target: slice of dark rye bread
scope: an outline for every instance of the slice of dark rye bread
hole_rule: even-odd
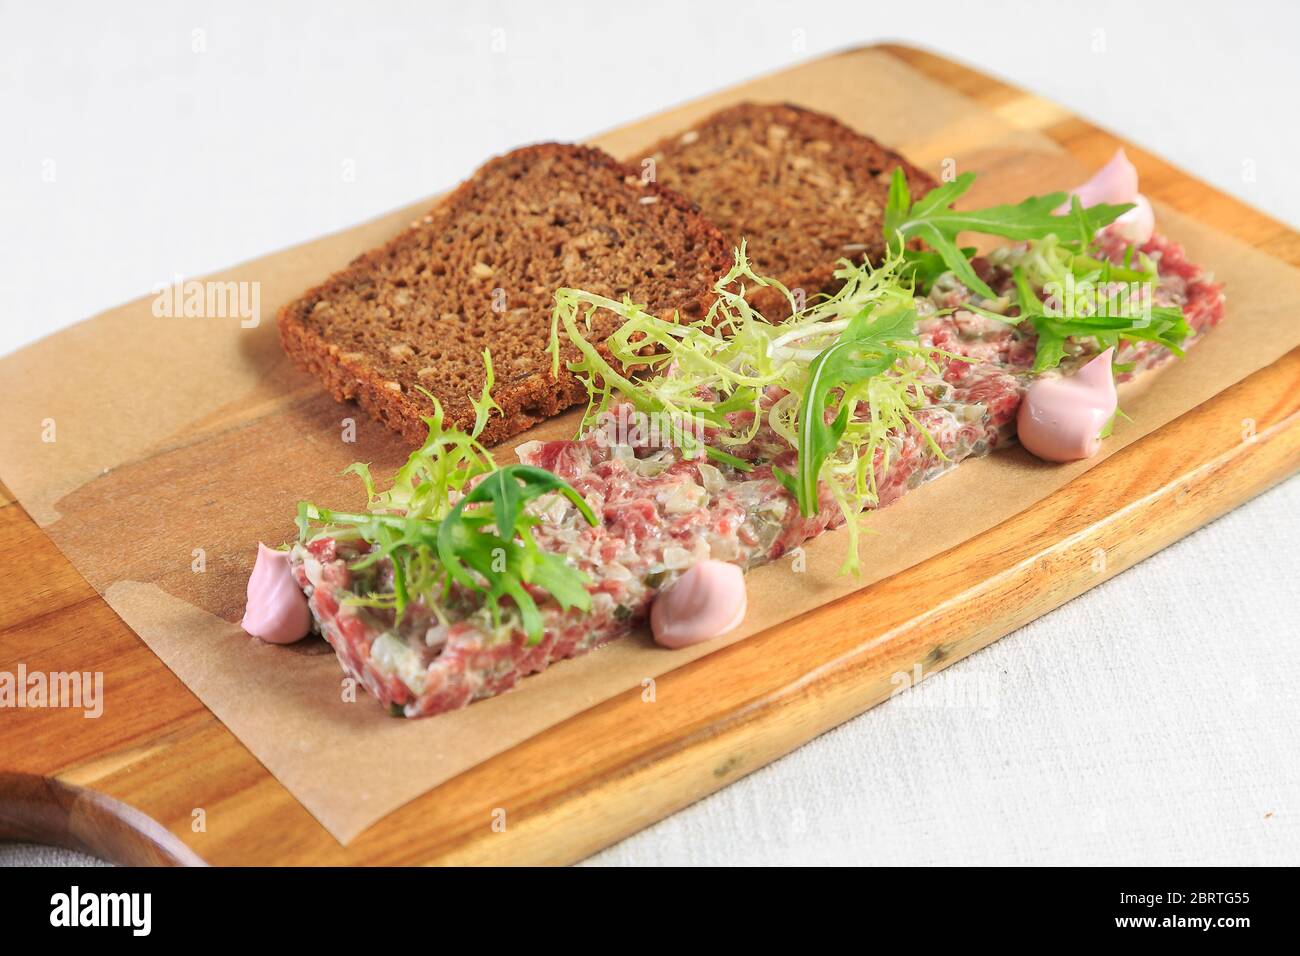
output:
[[[411,443],[423,442],[433,406],[417,385],[439,398],[449,422],[465,429],[475,420],[470,398],[478,398],[484,383],[483,349],[490,348],[495,375],[492,395],[504,414],[492,414],[481,438],[492,445],[586,398],[585,388],[564,368],[555,380],[548,346],[554,293],[558,287],[575,287],[620,299],[626,294],[656,314],[698,318],[708,309],[712,284],[730,265],[730,250],[720,232],[681,196],[642,177],[598,149],[551,143],[522,148],[490,161],[405,231],[380,248],[365,253],[324,283],[282,309],[277,320],[284,349],[296,362],[322,379],[336,400],[352,399]],[[593,340],[602,340],[617,327],[617,318],[607,313],[594,322]]]
[[[884,251],[882,224],[890,179],[896,166],[904,170],[914,199],[937,185],[932,177],[893,151],[828,116],[795,105],[742,103],[717,113],[684,132],[653,145],[628,162],[653,159],[656,181],[694,200],[734,247],[745,238],[752,265],[759,275],[775,277],[792,290],[801,288],[806,296],[833,291],[835,263],[842,258],[879,260]],[[769,319],[783,318],[790,310],[780,294],[766,288],[746,297]]]

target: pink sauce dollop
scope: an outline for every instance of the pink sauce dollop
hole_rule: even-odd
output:
[[[1110,228],[1117,231],[1129,241],[1140,245],[1148,241],[1154,233],[1154,212],[1147,198],[1138,192],[1138,171],[1121,148],[1117,150],[1114,156],[1086,182],[1069,191],[1078,198],[1085,208],[1099,204],[1115,204],[1134,203],[1136,207],[1120,216]],[[1068,212],[1071,205],[1067,202],[1057,209],[1058,214]]]
[[[246,632],[269,643],[282,644],[292,643],[306,636],[310,631],[311,617],[307,599],[292,577],[288,553],[276,550],[259,543],[257,559],[247,586],[247,607],[240,625]]]
[[[1035,456],[1051,462],[1066,462],[1092,457],[1101,449],[1100,433],[1117,411],[1117,395],[1111,366],[1114,351],[1112,347],[1094,358],[1069,378],[1040,378],[1030,386],[1018,412],[1017,429],[1020,443]]]
[[[747,594],[742,570],[738,566],[709,558],[693,566],[668,588],[657,596],[651,608],[650,620],[653,636],[660,645],[675,649],[709,640],[735,629],[743,621],[747,607]]]

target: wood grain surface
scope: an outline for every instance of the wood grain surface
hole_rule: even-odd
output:
[[[1300,349],[1108,459],[1033,509],[943,554],[854,595],[662,676],[649,706],[636,691],[618,696],[446,783],[380,821],[345,848],[326,832],[105,604],[0,485],[0,553],[10,556],[0,577],[0,670],[103,670],[115,689],[114,719],[88,720],[75,710],[5,709],[0,718],[0,836],[69,846],[124,863],[301,864],[568,863],[582,858],[748,773],[890,696],[898,672],[934,673],[1135,563],[1300,469]],[[1281,260],[1300,266],[1300,235],[1047,102],[926,52],[890,46],[886,52],[990,109],[1018,128],[1041,131],[1091,167],[1101,164],[1121,144],[1138,167],[1144,192]]]

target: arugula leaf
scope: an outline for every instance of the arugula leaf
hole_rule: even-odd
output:
[[[500,625],[502,599],[514,602],[530,645],[543,637],[542,619],[530,587],[547,592],[565,609],[590,607],[586,576],[557,555],[541,551],[531,531],[541,522],[526,507],[541,496],[552,492],[567,498],[592,526],[597,519],[579,493],[556,475],[539,468],[517,464],[498,469],[487,450],[476,440],[496,404],[489,396],[493,378],[489,353],[484,352],[488,378],[482,397],[474,403],[477,418],[470,434],[445,426],[442,405],[434,398],[434,414],[424,420],[430,432],[424,444],[410,455],[385,492],[377,492],[368,464],[354,463],[344,472],[359,475],[366,489],[368,511],[335,511],[301,501],[296,522],[303,543],[325,536],[368,544],[368,551],[350,565],[358,573],[387,561],[391,567],[391,589],[359,595],[355,603],[394,610],[398,622],[412,601],[423,600],[438,614],[438,605],[453,581],[485,596],[494,624]]]
[[[916,343],[915,309],[896,309],[873,318],[871,309],[865,309],[851,320],[836,342],[819,353],[809,365],[806,389],[802,396],[798,418],[798,450],[797,475],[792,475],[774,466],[773,474],[795,498],[804,517],[817,514],[820,477],[827,458],[839,449],[859,398],[849,387],[883,374],[913,352],[897,346],[901,342]],[[836,390],[842,393],[834,419],[827,424],[828,403]]]
[[[1065,356],[1066,340],[1072,337],[1094,338],[1102,349],[1118,345],[1123,341],[1154,341],[1181,357],[1183,343],[1192,332],[1181,309],[1173,307],[1152,307],[1148,316],[1139,311],[1128,315],[1111,315],[1106,313],[1070,315],[1059,301],[1050,313],[1027,279],[1023,266],[1017,264],[1012,272],[1019,315],[1014,317],[996,317],[1009,322],[1028,322],[1038,334],[1037,349],[1033,371],[1040,372],[1056,367]]]
[[[940,276],[950,270],[941,255],[935,252],[926,250],[906,249],[903,254],[903,263],[899,271],[901,275],[911,280],[917,289],[929,289]],[[977,250],[973,247],[963,247],[959,250],[966,259],[973,258]]]
[[[1104,348],[1125,341],[1151,340],[1179,355],[1190,330],[1180,309],[1167,307],[1128,309],[1129,314],[1110,314],[1098,303],[1108,303],[1112,282],[1154,287],[1161,280],[1155,261],[1132,246],[1127,247],[1122,266],[1095,254],[1095,235],[1099,222],[1124,211],[1125,206],[1082,207],[1077,197],[1072,197],[1067,216],[1050,215],[1059,196],[1034,197],[1018,205],[998,207],[945,219],[947,229],[967,215],[986,223],[981,228],[1004,235],[1058,229],[1017,246],[997,248],[988,254],[990,263],[1012,269],[1014,281],[1011,293],[995,311],[974,301],[962,302],[961,308],[1013,325],[1024,323],[1035,329],[1038,344],[1033,371],[1041,372],[1056,367],[1066,355],[1069,338],[1094,338]],[[933,251],[904,250],[905,261],[915,260],[918,285],[931,283],[944,271],[951,271],[977,294],[980,287],[971,281],[972,268],[947,269],[948,261]],[[891,190],[892,201],[887,220],[893,227],[903,224],[907,211],[905,182]],[[940,207],[966,188],[960,179],[938,189]],[[916,204],[909,215],[937,215],[934,204]],[[990,219],[1007,219],[1012,224],[988,225]],[[970,257],[974,250],[962,249],[957,258]],[[1040,300],[1038,288],[1048,294],[1049,302]],[[1015,306],[1019,314],[1005,314],[1009,306]],[[1036,223],[1032,221],[1042,212],[1050,213]]]
[[[1074,200],[1070,215],[1060,216],[1053,212],[1066,201],[1066,193],[1057,193],[1029,198],[1018,204],[993,206],[980,210],[955,210],[950,207],[974,183],[975,175],[969,172],[937,187],[913,204],[903,170],[895,169],[887,198],[884,220],[885,240],[892,250],[903,253],[909,240],[918,239],[924,242],[970,290],[989,300],[997,296],[978,276],[970,264],[970,255],[955,244],[958,233],[971,232],[1021,241],[1086,232],[1088,242],[1097,230],[1112,222],[1134,206],[1101,204],[1084,209]]]
[[[597,519],[583,498],[557,475],[533,466],[514,464],[494,471],[464,496],[441,522],[437,534],[437,556],[451,579],[470,589],[485,594],[495,624],[500,622],[500,600],[508,596],[518,607],[529,645],[538,643],[544,634],[540,614],[525,585],[541,586],[548,591],[564,609],[590,610],[590,596],[584,586],[585,576],[570,567],[561,556],[542,551],[530,532],[540,521],[525,511],[525,504],[553,491],[569,499],[592,526]],[[469,508],[477,504],[488,504],[489,508]]]

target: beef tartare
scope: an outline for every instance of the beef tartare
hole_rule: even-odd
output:
[[[344,669],[396,714],[415,718],[454,709],[510,689],[528,675],[624,635],[647,618],[654,598],[698,562],[711,558],[748,568],[775,559],[831,528],[857,522],[857,513],[884,506],[962,462],[1014,442],[1017,412],[1028,385],[1041,376],[1066,374],[1113,344],[1118,378],[1160,366],[1223,318],[1223,290],[1175,244],[1157,235],[1136,246],[1104,227],[1094,241],[1082,239],[1060,259],[1078,273],[1085,262],[1102,284],[1143,271],[1153,285],[1153,307],[1166,325],[1144,321],[1079,326],[1032,312],[1044,290],[1041,247],[1032,239],[968,261],[973,280],[908,251],[884,268],[845,266],[846,292],[784,322],[770,326],[746,307],[736,281],[763,282],[742,264],[719,284],[719,309],[691,331],[658,324],[631,305],[590,297],[567,300],[572,311],[556,327],[582,345],[579,305],[622,310],[627,334],[609,347],[628,365],[645,356],[642,376],[626,379],[593,350],[571,367],[586,376],[594,398],[581,434],[573,440],[524,443],[516,450],[521,464],[553,475],[577,495],[548,491],[527,502],[526,545],[558,558],[583,582],[584,602],[558,600],[545,585],[521,572],[523,597],[486,592],[487,565],[477,576],[444,575],[420,593],[410,593],[405,577],[447,556],[430,544],[396,575],[392,556],[417,538],[390,539],[313,509],[290,553],[292,574]],[[902,308],[906,332],[886,336],[877,317]],[[448,493],[453,506],[492,473],[483,471]],[[849,360],[832,366],[832,346],[855,336]],[[539,623],[526,627],[523,605],[535,605]],[[661,429],[642,427],[657,412],[667,424]],[[861,371],[875,362],[885,367],[871,376]],[[838,370],[827,387],[818,376]]]

